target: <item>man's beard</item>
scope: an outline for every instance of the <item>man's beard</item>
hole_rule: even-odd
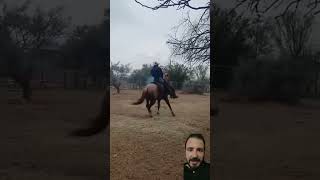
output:
[[[188,163],[190,169],[195,169],[199,167],[203,161],[204,160],[202,160],[198,158],[193,158],[189,160]],[[191,161],[195,161],[199,162],[199,166],[191,166]]]

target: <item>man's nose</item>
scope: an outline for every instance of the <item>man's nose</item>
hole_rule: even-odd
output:
[[[193,150],[191,154],[192,156],[192,158],[198,157],[197,151],[195,150]]]

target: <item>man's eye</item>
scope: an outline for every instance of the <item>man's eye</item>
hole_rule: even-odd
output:
[[[199,152],[204,152],[204,149],[198,149]]]

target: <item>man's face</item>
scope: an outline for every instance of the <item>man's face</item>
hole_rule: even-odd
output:
[[[186,144],[186,158],[188,163],[190,167],[191,168],[195,168],[199,167],[199,166],[202,162],[204,158],[204,144],[202,140],[197,138],[189,138]]]

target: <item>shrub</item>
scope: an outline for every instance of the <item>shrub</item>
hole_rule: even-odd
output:
[[[283,56],[275,60],[271,58],[253,59],[241,62],[239,66],[234,70],[234,77],[232,83],[230,87],[230,91],[233,95],[237,95],[246,96],[252,100],[271,100],[282,101],[290,103],[297,103],[304,92],[304,87],[306,83],[310,80],[311,71],[312,67],[311,62],[309,57],[297,58],[293,59],[288,57],[283,57]]]

